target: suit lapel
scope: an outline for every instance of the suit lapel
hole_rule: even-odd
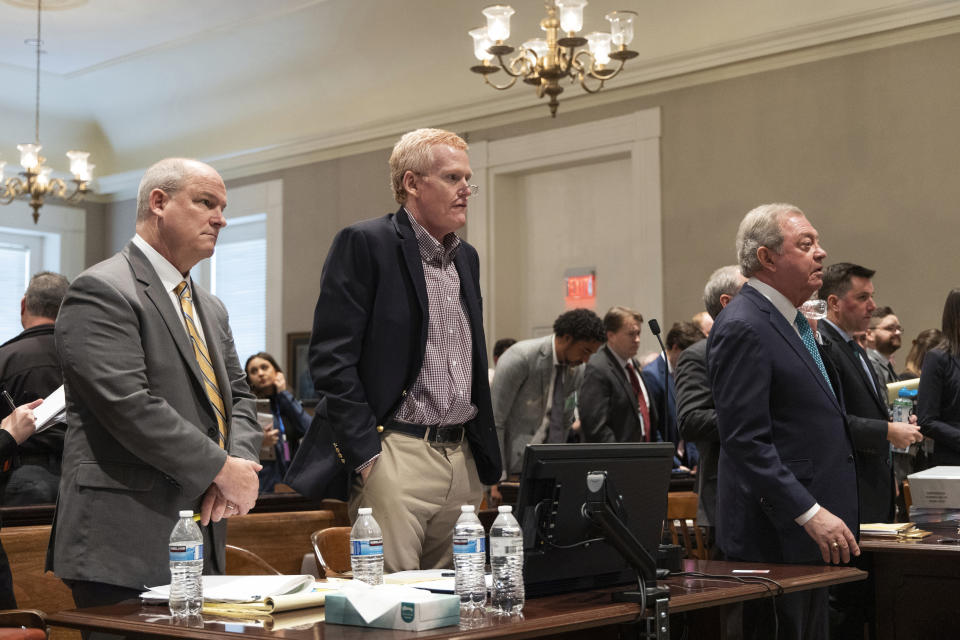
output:
[[[635,410],[631,412],[639,428],[640,418],[638,411],[638,401],[632,385],[627,377],[626,369],[621,366],[616,356],[612,353],[607,345],[603,345],[602,349],[606,357],[612,379],[619,381],[619,386],[628,399],[630,399],[633,406],[635,406]],[[636,361],[631,360],[640,380],[639,368]]]
[[[883,412],[887,411],[885,404],[881,402],[878,383],[873,376],[872,367],[866,359],[866,354],[864,354],[865,362],[861,364],[860,357],[856,349],[852,348],[831,325],[824,323],[820,329],[833,342],[833,347],[842,353],[866,389],[870,392],[874,401]],[[870,370],[870,378],[864,368],[864,363]]]
[[[152,266],[144,254],[131,242],[125,248],[123,252],[146,296],[151,300],[165,324],[178,351],[199,386],[203,388],[202,375],[192,345],[180,318],[180,310],[175,308],[169,296]]]
[[[770,324],[782,337],[802,362],[824,392],[840,412],[844,412],[834,391],[828,384],[813,358],[794,328],[765,296],[749,285],[744,285],[740,293],[747,293],[749,299],[762,311],[767,314]]]
[[[416,236],[408,219],[406,210],[402,206],[394,216],[394,223],[398,234],[401,238],[401,249],[406,267],[413,283],[422,315],[421,330],[421,344],[426,345],[428,334],[428,321],[429,315],[428,302],[423,265]],[[415,368],[419,371],[420,364]]]

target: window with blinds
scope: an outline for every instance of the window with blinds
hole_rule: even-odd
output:
[[[27,245],[11,242],[4,242],[0,239],[0,345],[23,331],[20,321],[20,303],[29,281],[30,257],[30,250]]]
[[[241,366],[249,355],[265,350],[266,338],[266,273],[267,267],[266,214],[257,214],[238,218],[230,218],[228,226],[220,230],[214,256],[210,260],[210,291],[222,300],[230,316],[230,324]]]

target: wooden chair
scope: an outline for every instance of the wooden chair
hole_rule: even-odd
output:
[[[351,527],[331,527],[316,531],[310,536],[318,566],[325,577],[351,577],[350,538]]]
[[[912,503],[912,499],[909,480],[905,478],[903,482],[902,488],[904,501],[905,506],[908,517]]]
[[[313,531],[331,526],[335,514],[326,510],[256,513],[228,518],[226,543],[242,549],[255,550],[256,555],[280,573],[290,575],[300,574],[304,556],[312,557],[313,551],[310,542],[310,536]]]
[[[225,546],[226,568],[227,575],[281,575],[279,571],[255,553],[241,547],[228,544]]]
[[[0,611],[0,640],[46,640],[48,636],[45,616],[41,611],[17,609]]]
[[[673,544],[681,544],[681,539],[688,558],[708,560],[708,554],[702,532],[696,522],[698,496],[693,492],[686,491],[684,492],[669,492],[668,497],[668,503],[667,522]]]

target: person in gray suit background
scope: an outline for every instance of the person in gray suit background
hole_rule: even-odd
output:
[[[714,525],[717,497],[717,474],[720,451],[720,440],[717,423],[717,416],[708,375],[706,351],[707,341],[701,340],[684,350],[678,358],[675,376],[676,380],[677,405],[680,437],[696,445],[700,455],[697,479],[698,508],[697,513],[697,525],[705,528],[711,554],[715,557],[720,555],[719,550],[714,543],[715,533]],[[739,292],[746,279],[741,273],[738,264],[718,268],[710,277],[704,289],[704,303],[711,320],[715,320],[722,310]]]
[[[525,445],[547,442],[565,442],[570,428],[574,421],[575,396],[583,375],[583,364],[600,346],[604,339],[603,324],[593,311],[585,309],[575,309],[560,315],[555,321],[553,335],[521,341],[510,347],[500,358],[491,391],[494,417],[501,448],[505,474],[520,474]],[[562,380],[559,389],[555,384],[558,374]]]
[[[105,605],[136,597],[145,587],[169,583],[168,539],[182,509],[200,511],[204,541],[204,573],[223,573],[226,526],[222,518],[246,513],[255,503],[258,490],[257,463],[262,432],[255,418],[255,403],[239,362],[224,305],[190,279],[190,268],[213,253],[219,231],[225,224],[226,188],[214,168],[194,160],[164,159],[147,170],[138,191],[136,235],[121,252],[81,273],[69,288],[57,320],[55,337],[63,369],[67,408],[67,427],[60,490],[46,566],[69,585],[78,607]]]

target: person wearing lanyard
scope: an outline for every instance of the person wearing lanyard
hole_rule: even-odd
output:
[[[260,493],[273,492],[276,483],[281,481],[295,452],[300,439],[310,426],[311,418],[306,412],[301,404],[286,387],[285,377],[281,368],[271,354],[260,352],[249,357],[246,362],[245,369],[248,383],[257,398],[269,400],[272,419],[268,424],[264,424],[264,438],[261,450]]]

